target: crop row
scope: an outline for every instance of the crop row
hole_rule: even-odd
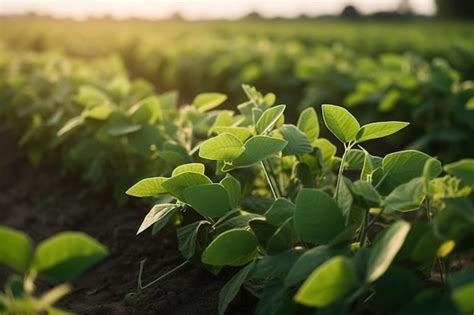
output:
[[[420,309],[447,314],[472,314],[474,222],[473,211],[474,160],[465,159],[443,166],[438,159],[417,150],[402,150],[380,155],[366,145],[394,135],[406,133],[410,125],[401,121],[378,121],[363,124],[342,106],[324,105],[306,109],[297,115],[297,124],[292,124],[285,120],[286,105],[277,103],[277,96],[271,93],[263,94],[246,84],[242,87],[247,99],[233,110],[216,108],[227,100],[227,96],[219,93],[201,93],[178,108],[178,94],[172,91],[156,96],[150,83],[143,80],[129,80],[121,64],[114,59],[102,59],[86,63],[80,59],[62,58],[46,55],[25,54],[20,56],[4,55],[0,69],[2,73],[0,118],[9,132],[19,138],[19,143],[34,163],[54,161],[68,171],[78,172],[96,189],[112,188],[117,200],[122,201],[125,194],[145,198],[154,205],[138,230],[138,234],[149,229],[156,235],[164,228],[175,228],[183,262],[174,271],[188,263],[199,264],[216,274],[228,266],[242,268],[221,290],[218,310],[223,313],[242,286],[260,299],[256,314],[290,314],[305,313],[328,314],[365,313],[388,314],[418,314]],[[142,283],[141,275],[145,265],[141,263],[137,291],[127,296],[129,302],[163,278],[166,274],[147,284]],[[336,141],[322,137],[324,131]]]

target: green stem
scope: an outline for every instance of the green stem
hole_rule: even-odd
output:
[[[261,161],[261,164],[266,177],[268,183],[272,192],[274,199],[280,198],[279,191],[277,191],[275,183],[274,184],[267,169],[267,167],[264,161]]]
[[[337,201],[339,189],[339,187],[341,184],[344,169],[345,163],[345,159],[346,161],[347,154],[352,147],[352,144],[350,143],[346,144],[348,145],[344,144],[344,151],[339,168],[336,184],[335,192],[334,195],[334,199]]]
[[[270,171],[269,174],[273,181],[278,195],[279,195],[279,197],[283,196],[283,193],[281,188],[280,181],[275,177],[276,172],[275,172],[271,162],[269,160],[265,161]]]
[[[151,282],[144,286],[142,284],[142,276],[145,260],[140,261],[140,266],[138,278],[138,285],[137,292],[140,292],[152,286],[168,276],[172,274],[180,269],[185,266],[188,262],[187,260],[182,263],[164,274],[160,276]]]

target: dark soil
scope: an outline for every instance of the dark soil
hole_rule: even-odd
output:
[[[87,193],[89,187],[75,178],[70,176],[60,176],[59,167],[33,169],[12,142],[0,133],[0,224],[23,230],[30,235],[36,243],[56,233],[67,230],[86,232],[107,246],[111,255],[104,261],[73,282],[74,291],[59,302],[58,306],[66,310],[82,314],[216,314],[217,310],[219,290],[236,270],[225,270],[216,277],[198,266],[188,265],[162,282],[144,292],[134,304],[124,303],[124,296],[135,289],[137,284],[136,279],[140,260],[147,259],[144,270],[144,280],[145,284],[184,261],[177,249],[175,232],[169,230],[154,237],[145,232],[138,236],[134,235],[146,212],[146,206],[138,204],[118,207],[110,196]],[[249,293],[242,291],[230,306],[228,314],[251,314],[255,308],[256,300]],[[0,265],[0,285],[4,283],[10,271]],[[53,284],[39,281],[39,291],[49,288]]]

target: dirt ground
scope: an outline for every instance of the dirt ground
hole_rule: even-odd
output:
[[[177,249],[175,233],[170,230],[153,237],[145,232],[138,236],[134,235],[146,212],[146,206],[134,203],[119,208],[106,193],[101,195],[88,192],[88,186],[72,175],[62,176],[59,167],[41,167],[35,170],[7,136],[0,134],[0,224],[19,229],[28,233],[36,243],[56,233],[67,230],[86,232],[107,246],[111,255],[104,261],[73,282],[74,291],[59,302],[58,307],[80,314],[216,314],[217,310],[219,290],[236,270],[225,270],[216,277],[198,266],[188,265],[159,284],[149,289],[133,304],[125,303],[124,296],[136,288],[136,279],[140,260],[146,258],[144,277],[145,284],[181,263],[183,259]],[[251,314],[255,308],[256,299],[243,290],[229,308],[228,314]],[[10,271],[0,265],[0,285],[4,283]],[[44,290],[53,284],[40,281],[38,290]]]

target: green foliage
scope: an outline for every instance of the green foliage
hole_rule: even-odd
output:
[[[24,275],[22,279],[15,275],[9,278],[5,285],[5,292],[0,293],[0,311],[10,314],[34,314],[39,313],[54,314],[65,313],[53,306],[56,302],[71,290],[70,286],[65,284],[54,287],[39,297],[34,296],[35,287],[34,282],[37,276],[58,281],[67,281],[75,278],[108,256],[107,248],[91,237],[79,232],[64,232],[51,237],[41,242],[33,252],[32,242],[25,233],[6,227],[0,226],[0,263],[7,266]]]

